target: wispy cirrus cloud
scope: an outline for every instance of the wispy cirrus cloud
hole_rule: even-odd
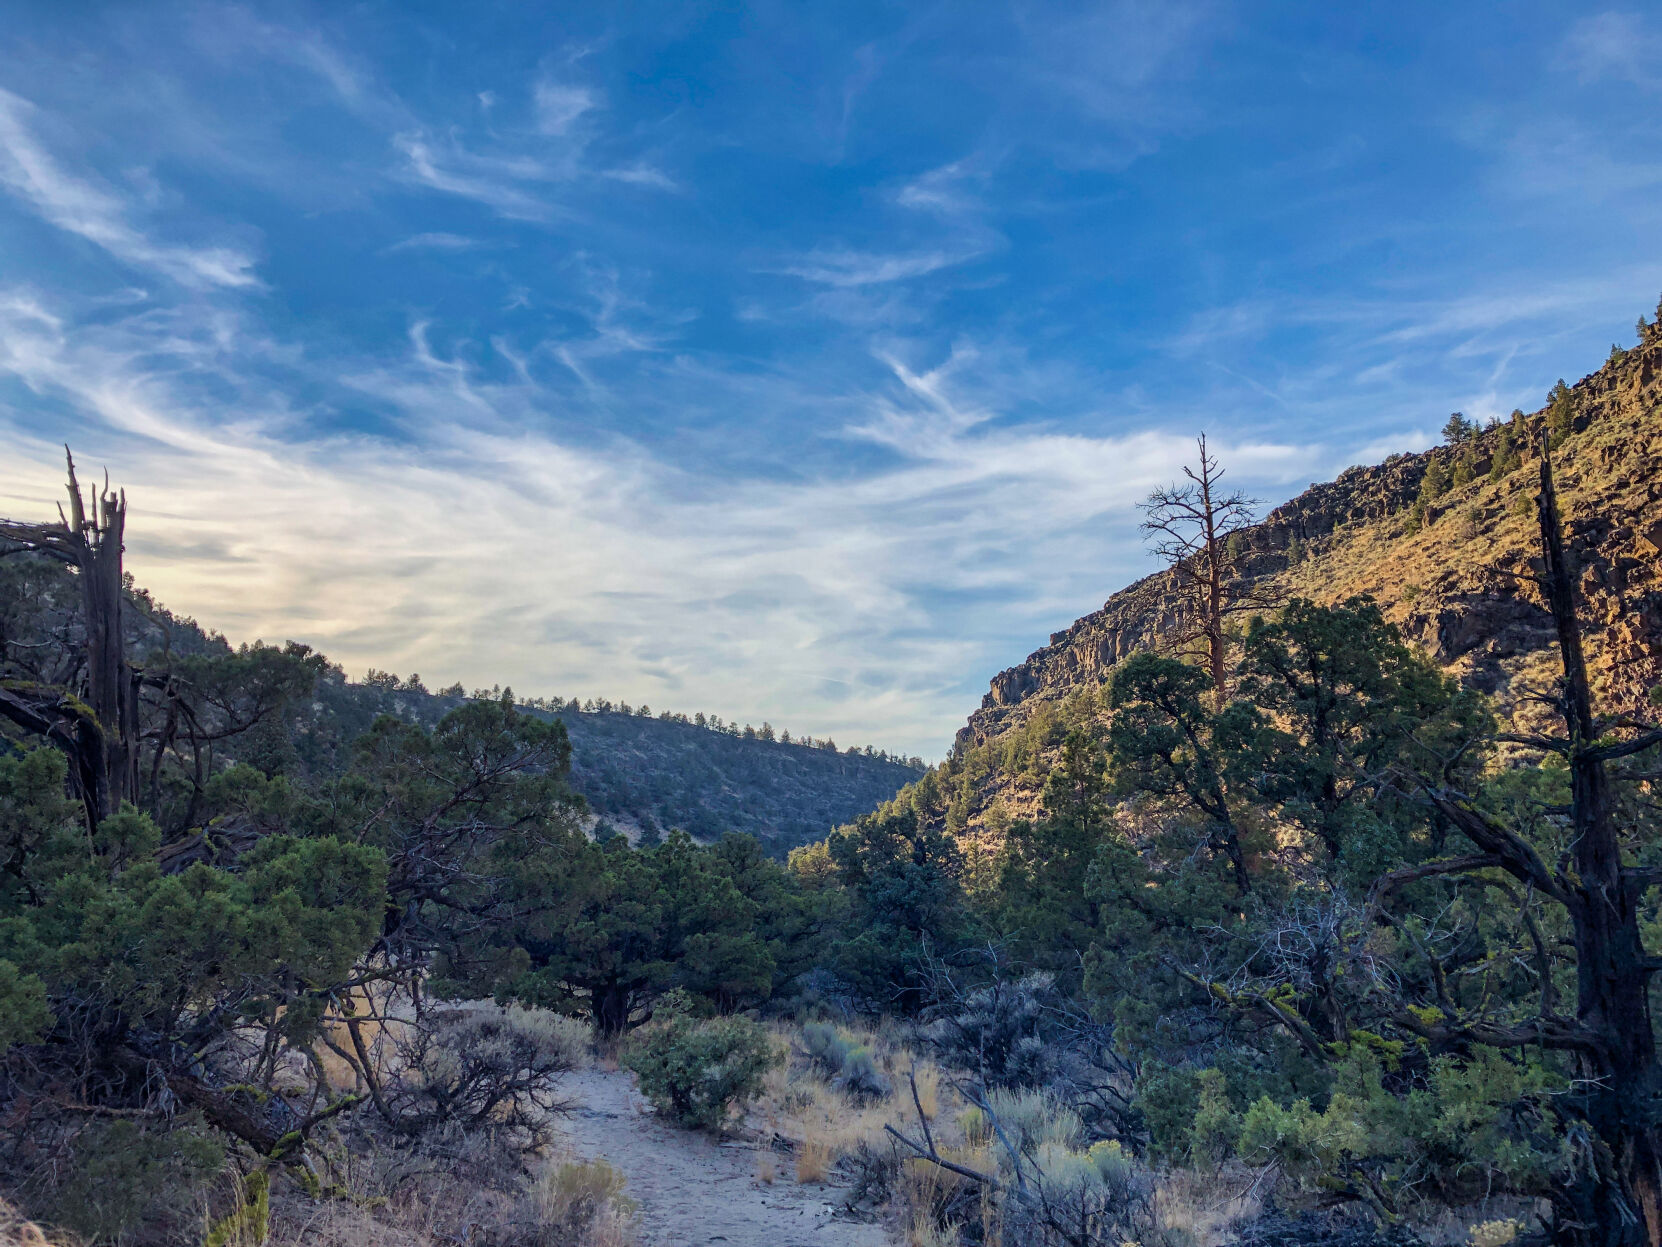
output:
[[[979,697],[986,677],[1145,568],[1133,504],[1208,432],[1252,492],[1273,500],[1350,462],[1422,443],[1456,406],[1475,416],[1536,402],[1555,377],[1594,366],[1662,283],[1651,254],[1662,149],[1643,109],[1657,62],[1651,15],[1497,13],[1493,54],[1475,62],[1458,21],[1414,20],[1412,63],[1369,51],[1402,46],[1405,17],[1378,5],[1335,26],[1315,0],[1246,21],[1211,0],[1024,3],[904,14],[752,7],[742,23],[575,7],[551,20],[532,4],[406,13],[383,6],[181,4],[81,20],[62,6],[33,6],[7,28],[18,53],[0,61],[0,505],[44,509],[57,494],[57,442],[109,463],[134,498],[133,568],[171,604],[239,637],[296,635],[345,661],[535,691],[602,692],[934,752]]]
[[[884,284],[918,278],[965,262],[975,257],[973,252],[926,251],[911,253],[888,254],[848,249],[814,251],[775,271],[818,284],[836,287],[855,287]]]
[[[22,290],[0,298],[0,373],[63,408],[79,455],[112,463],[133,498],[131,565],[144,584],[236,635],[303,638],[350,666],[412,667],[432,678],[489,684],[509,671],[524,690],[602,691],[659,704],[701,706],[927,750],[965,695],[966,675],[997,663],[995,636],[1016,617],[1041,619],[1093,604],[1104,557],[1136,566],[1134,499],[1175,470],[1190,444],[1175,433],[1090,436],[1018,429],[977,432],[988,414],[965,406],[954,377],[967,361],[918,373],[890,361],[897,384],[855,400],[871,417],[848,434],[884,443],[898,458],[868,472],[711,480],[626,439],[590,445],[527,430],[525,414],[561,399],[522,370],[501,381],[458,356],[438,355],[424,326],[414,327],[406,356],[347,377],[348,386],[394,411],[409,441],[342,436],[289,440],[286,411],[262,409],[259,371],[225,373],[224,343],[238,342],[244,357],[288,360],[290,386],[312,389],[340,365],[309,364],[244,323],[161,325],[147,317],[83,320]],[[0,511],[37,509],[56,487],[57,443],[31,434],[19,408],[3,403],[0,422],[22,469],[0,485]],[[1308,450],[1227,446],[1244,477],[1281,479],[1308,469]],[[212,401],[177,381],[211,366],[222,376]],[[1034,565],[1058,569],[1050,583],[1034,582]],[[975,621],[958,612],[970,600],[981,604]]]
[[[1638,13],[1607,11],[1581,18],[1573,24],[1565,38],[1567,65],[1585,82],[1605,78],[1622,80],[1650,91],[1662,90],[1662,34],[1651,28]]]
[[[192,246],[158,243],[129,221],[130,205],[90,176],[72,174],[38,140],[34,128],[38,110],[28,101],[0,87],[0,186],[27,204],[51,225],[87,240],[124,263],[164,275],[186,286],[197,288],[245,288],[259,286],[254,257],[243,249],[221,245]]]
[[[392,140],[404,159],[403,173],[407,179],[431,189],[479,203],[507,220],[546,223],[569,213],[569,201],[578,185],[609,182],[668,191],[681,191],[678,182],[647,158],[613,161],[590,159],[588,118],[604,103],[599,93],[588,87],[540,77],[531,87],[528,117],[518,125],[494,124],[481,135],[460,126],[439,127],[424,125],[403,129]],[[477,93],[483,112],[497,121],[501,96],[496,91]]]
[[[544,79],[536,83],[533,89],[533,104],[536,128],[542,135],[565,136],[582,116],[596,107],[597,100],[594,92],[586,87]]]
[[[487,245],[481,240],[473,237],[442,231],[431,231],[412,235],[388,246],[384,250],[388,253],[417,250],[454,251],[473,250]]]
[[[392,142],[405,158],[407,174],[412,180],[431,189],[480,203],[508,220],[539,222],[552,218],[558,209],[548,193],[548,184],[558,179],[558,170],[543,161],[527,155],[485,155],[470,150],[455,136],[418,131],[397,134]]]

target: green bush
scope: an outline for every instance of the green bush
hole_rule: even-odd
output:
[[[840,1069],[832,1084],[856,1101],[863,1102],[875,1101],[889,1094],[892,1086],[879,1069],[874,1054],[869,1046],[860,1045],[850,1048],[845,1055]]]
[[[1354,1054],[1337,1065],[1335,1090],[1322,1112],[1302,1098],[1285,1107],[1264,1096],[1250,1106],[1239,1124],[1238,1153],[1251,1163],[1279,1162],[1289,1177],[1310,1189],[1360,1199],[1387,1216],[1401,1214],[1428,1194],[1451,1204],[1477,1198],[1494,1189],[1543,1194],[1566,1158],[1544,1102],[1560,1083],[1551,1076],[1491,1050],[1479,1050],[1471,1058],[1435,1057],[1423,1078],[1405,1094],[1386,1087],[1378,1061],[1370,1053]]]
[[[624,1064],[638,1075],[641,1091],[655,1107],[685,1127],[720,1132],[734,1106],[740,1106],[759,1095],[765,1074],[780,1061],[763,1027],[740,1016],[701,1021],[677,1011],[640,1029],[624,1054]]]
[[[1134,1103],[1143,1120],[1149,1135],[1151,1157],[1172,1161],[1186,1160],[1192,1142],[1191,1129],[1199,1107],[1200,1087],[1198,1071],[1182,1066],[1164,1066],[1151,1063],[1139,1081]]]
[[[1078,1145],[1084,1133],[1082,1121],[1077,1113],[1047,1091],[1020,1089],[996,1089],[987,1096],[988,1104],[1012,1146],[1024,1152],[1033,1152],[1047,1144],[1071,1149]]]
[[[35,1042],[53,1021],[44,986],[38,977],[23,972],[9,960],[0,959],[0,1054],[15,1043]]]
[[[1228,1096],[1226,1076],[1218,1069],[1204,1069],[1198,1075],[1198,1101],[1190,1133],[1192,1158],[1219,1164],[1235,1152],[1242,1126],[1240,1116],[1235,1113]]]
[[[855,1045],[853,1040],[844,1035],[840,1029],[832,1023],[822,1022],[809,1022],[803,1026],[802,1037],[804,1046],[809,1057],[827,1078],[833,1078],[841,1072],[846,1058]]]
[[[141,1227],[155,1230],[202,1200],[205,1184],[223,1168],[225,1149],[195,1127],[149,1130],[128,1119],[95,1124],[76,1139],[66,1180],[52,1198],[52,1220],[93,1241],[118,1240]]]

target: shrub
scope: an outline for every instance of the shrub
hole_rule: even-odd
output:
[[[831,1023],[809,1023],[803,1027],[803,1044],[811,1060],[833,1085],[857,1102],[877,1100],[890,1094],[890,1084],[880,1071],[870,1046],[859,1043]]]
[[[1065,1055],[1061,1037],[1046,1030],[1045,1019],[1056,1015],[1060,1001],[1053,975],[1036,971],[1013,981],[1000,981],[968,993],[952,1012],[930,1023],[922,1033],[947,1065],[971,1070],[988,1087],[1041,1086],[1057,1077]]]
[[[189,1220],[192,1214],[184,1211],[201,1202],[206,1184],[224,1166],[224,1149],[194,1128],[148,1130],[127,1119],[93,1125],[76,1140],[68,1178],[55,1194],[53,1216],[68,1229],[92,1240],[119,1240],[138,1228],[161,1229],[171,1219]]]
[[[1152,1175],[1115,1141],[1102,1141],[1083,1153],[1058,1142],[1045,1143],[1034,1155],[1036,1173],[1026,1192],[1010,1195],[1002,1210],[1004,1242],[1044,1247],[1115,1247],[1134,1242],[1152,1246],[1162,1240],[1153,1212],[1154,1185]]]
[[[14,1044],[36,1042],[53,1022],[47,1003],[45,987],[38,977],[25,973],[9,960],[0,959],[0,1054]]]
[[[841,1069],[831,1084],[857,1102],[869,1102],[881,1099],[889,1094],[892,1087],[877,1066],[875,1057],[870,1047],[862,1045],[850,1049],[844,1058]]]
[[[1394,1216],[1427,1196],[1455,1204],[1494,1193],[1543,1194],[1565,1157],[1544,1104],[1558,1082],[1541,1071],[1517,1067],[1492,1050],[1465,1059],[1434,1057],[1423,1081],[1402,1098],[1385,1088],[1378,1063],[1369,1055],[1353,1055],[1337,1066],[1335,1088],[1323,1112],[1302,1098],[1285,1107],[1264,1096],[1250,1106],[1241,1121],[1238,1151],[1249,1162],[1278,1161],[1289,1177],[1311,1189],[1359,1200]]]
[[[532,1230],[529,1247],[620,1247],[634,1241],[632,1221],[635,1205],[625,1194],[625,1181],[621,1172],[604,1160],[566,1162],[545,1167],[530,1191],[530,1222]]]
[[[1190,1131],[1191,1154],[1196,1161],[1220,1163],[1234,1154],[1241,1130],[1241,1120],[1228,1098],[1226,1080],[1222,1072],[1215,1069],[1204,1069],[1198,1075],[1198,1102]]]
[[[856,1044],[834,1024],[823,1022],[810,1022],[804,1025],[802,1032],[803,1045],[810,1059],[827,1078],[833,1078],[841,1072],[844,1060]]]
[[[561,1077],[581,1064],[587,1041],[587,1029],[575,1020],[545,1011],[513,1006],[486,1005],[448,1012],[411,1027],[394,1027],[402,1069],[383,1092],[395,1126],[409,1134],[452,1124],[473,1128],[491,1122],[520,1137],[525,1151],[543,1146],[549,1138],[548,1115],[566,1108],[556,1093]]]
[[[720,1132],[732,1108],[755,1098],[761,1091],[765,1074],[780,1061],[763,1027],[741,1016],[701,1021],[676,1011],[638,1030],[624,1055],[624,1064],[638,1075],[641,1091],[654,1106],[685,1127]]]
[[[990,1092],[986,1100],[1011,1146],[1027,1154],[1035,1154],[1046,1146],[1074,1147],[1083,1136],[1083,1125],[1078,1114],[1047,1092],[1003,1089]]]

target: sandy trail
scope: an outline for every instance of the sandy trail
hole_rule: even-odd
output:
[[[756,1145],[732,1139],[724,1144],[660,1121],[636,1092],[628,1072],[590,1069],[571,1074],[562,1084],[562,1092],[577,1105],[558,1125],[572,1148],[585,1159],[604,1158],[625,1174],[628,1195],[639,1204],[642,1240],[646,1247],[702,1247],[706,1244],[725,1244],[729,1247],[891,1247],[891,1241],[880,1227],[833,1216],[842,1194],[835,1186],[798,1186],[791,1180],[789,1157],[778,1157],[780,1176],[771,1186],[756,1180]]]

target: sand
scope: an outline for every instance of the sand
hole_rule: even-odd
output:
[[[797,1186],[788,1156],[775,1156],[779,1177],[770,1185],[757,1179],[760,1144],[740,1137],[720,1142],[660,1120],[634,1088],[630,1073],[593,1068],[572,1074],[562,1084],[562,1094],[577,1106],[559,1125],[571,1149],[585,1159],[603,1158],[625,1174],[628,1195],[638,1203],[641,1236],[644,1247],[702,1247],[707,1244],[743,1247],[892,1247],[892,1241],[880,1226],[837,1215],[847,1193],[835,1184]]]

